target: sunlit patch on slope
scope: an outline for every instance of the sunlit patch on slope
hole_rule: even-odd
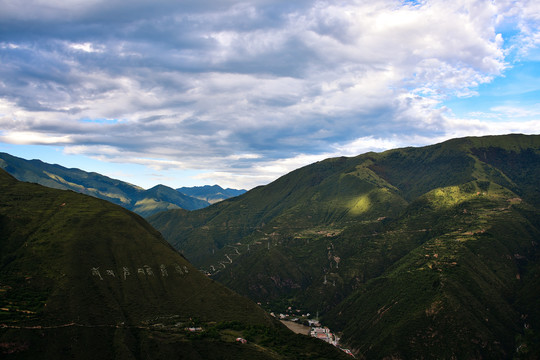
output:
[[[364,194],[356,198],[349,202],[348,206],[350,209],[350,213],[354,215],[359,215],[365,213],[370,210],[371,206],[371,201],[368,194]]]

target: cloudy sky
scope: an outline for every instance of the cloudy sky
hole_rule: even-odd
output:
[[[219,0],[0,0],[0,151],[27,158],[95,171],[148,188],[159,183],[174,187],[211,184],[247,189],[260,184],[265,184],[298,167],[332,156],[347,156],[405,146],[422,146],[461,136],[512,133],[540,133],[540,2],[496,0],[414,1],[380,0],[343,1]]]

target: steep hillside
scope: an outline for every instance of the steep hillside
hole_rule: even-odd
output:
[[[247,191],[228,188],[224,189],[218,185],[204,185],[206,186],[184,187],[176,189],[179,192],[192,197],[202,200],[206,201],[212,204],[229,198],[234,197],[241,195]]]
[[[356,159],[337,158],[324,161],[295,171],[266,186],[253,189],[243,196],[223,201],[197,212],[172,211],[159,214],[151,218],[150,222],[178,249],[184,252],[189,259],[200,266],[209,265],[214,261],[220,260],[224,255],[215,253],[227,246],[237,243],[241,238],[252,235],[258,239],[251,241],[254,245],[263,240],[265,245],[275,237],[283,238],[294,235],[300,230],[322,226],[329,231],[341,229],[341,223],[356,219],[360,216],[373,219],[393,213],[398,213],[406,204],[396,190],[380,178],[373,178],[371,170],[365,167],[356,172],[353,167],[357,164]],[[385,205],[388,200],[396,206],[390,209]],[[346,170],[354,171],[354,174],[344,174]],[[280,236],[273,230],[279,229]],[[208,256],[214,253],[215,257]]]
[[[540,325],[536,308],[531,303],[531,291],[537,293],[540,215],[540,136],[509,135],[489,137],[457,139],[422,148],[405,148],[347,158],[329,159],[294,171],[266,186],[254,189],[242,196],[193,212],[171,211],[155,215],[149,221],[185,256],[218,280],[258,301],[269,302],[272,307],[292,305],[325,315],[325,321],[343,332],[343,339],[367,358],[390,356],[406,358],[421,354],[430,357],[512,357],[516,348],[526,349]],[[453,350],[463,341],[463,351]]]
[[[371,234],[370,245],[377,256],[367,256],[366,252],[357,250],[354,256],[345,258],[339,270],[332,271],[332,277],[343,283],[352,278],[365,279],[349,286],[355,290],[324,316],[325,322],[344,331],[343,340],[367,358],[378,357],[382,354],[399,358],[409,358],[421,354],[434,358],[511,358],[515,356],[515,349],[522,345],[532,346],[535,342],[518,340],[528,332],[538,332],[538,311],[534,301],[523,299],[523,291],[540,295],[535,278],[539,264],[540,217],[538,210],[499,185],[473,182],[465,185],[437,189],[428,193],[412,203],[400,219],[381,228],[377,234]],[[336,254],[352,250],[350,245],[366,234],[359,228],[350,228],[337,239]],[[408,245],[409,251],[392,259],[387,256],[396,246]],[[385,264],[378,273],[366,274],[366,270],[374,271],[377,267],[365,262],[374,260]]]
[[[190,210],[200,209],[208,206],[209,202],[182,194],[171,188],[162,185],[146,190],[128,183],[101,175],[97,173],[90,173],[77,169],[69,169],[58,165],[48,164],[38,160],[27,160],[15,157],[5,153],[0,153],[0,167],[21,181],[36,183],[49,187],[59,189],[67,189],[100,198],[122,206],[143,216],[147,216],[161,211],[180,208]]]
[[[260,307],[206,277],[194,268],[163,239],[160,234],[139,216],[106,201],[68,191],[47,188],[39,185],[19,182],[0,169],[0,354],[2,358],[27,359],[98,359],[120,358],[125,359],[235,359],[340,358],[343,354],[332,346],[292,333],[265,313]],[[236,336],[249,338],[248,344],[236,343]]]

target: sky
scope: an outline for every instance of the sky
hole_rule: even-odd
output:
[[[329,157],[349,156],[407,146],[423,146],[458,137],[515,133],[540,134],[540,1],[458,0],[399,1],[395,0],[344,1],[218,0],[0,0],[0,152],[96,172],[147,188],[160,184],[176,187],[210,184],[247,189],[268,183],[297,168]]]

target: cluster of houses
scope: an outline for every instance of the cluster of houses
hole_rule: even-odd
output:
[[[286,314],[281,313],[277,314],[273,312],[270,312],[270,315],[277,318],[281,320],[293,322],[302,324],[307,324],[309,328],[309,336],[322,340],[332,345],[337,347],[349,355],[354,356],[352,352],[348,349],[345,349],[340,346],[339,343],[340,338],[336,334],[332,333],[328,327],[322,326],[318,320],[308,318],[312,315],[310,313],[304,314],[301,313],[301,310],[296,310],[291,307],[289,307],[286,312]],[[308,334],[307,331],[303,334]],[[262,304],[258,303],[260,305]]]
[[[312,327],[310,332],[310,336],[324,341],[337,347],[339,343],[339,339],[336,335],[332,334],[332,333],[328,327]]]
[[[349,355],[354,357],[353,353],[349,349],[345,349],[339,346],[339,342],[340,338],[331,332],[329,328],[321,326],[320,322],[316,320],[308,320],[308,323],[311,328],[310,332],[310,336],[319,339],[339,348],[343,351]]]

